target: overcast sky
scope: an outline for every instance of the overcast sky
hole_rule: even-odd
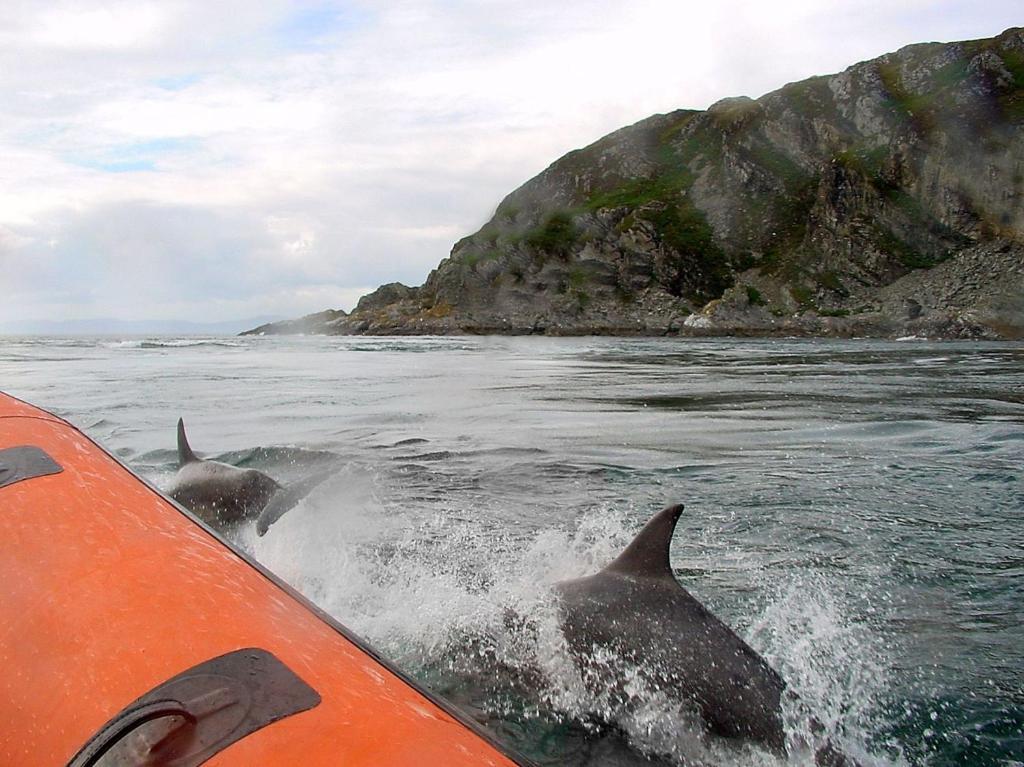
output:
[[[563,154],[651,114],[679,108],[704,108],[726,95],[761,95],[791,81],[836,71],[912,42],[988,37],[1024,21],[1020,0],[756,0],[604,2],[600,0],[399,0],[392,2],[161,1],[73,2],[2,0],[0,18],[0,321],[89,318],[226,320],[261,315],[296,316],[329,307],[350,309],[361,295],[387,281],[419,285],[457,240],[485,223],[502,197]]]

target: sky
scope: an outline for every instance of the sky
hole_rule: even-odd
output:
[[[2,1],[0,18],[0,321],[90,319],[225,321],[258,316],[294,317],[328,308],[351,309],[360,296],[389,281],[419,285],[458,240],[486,222],[502,198],[565,153],[657,112],[708,106],[727,95],[759,96],[794,80],[832,72],[911,43],[989,37],[1024,21],[1019,0],[717,0],[638,0],[634,2],[523,0],[396,0],[389,2],[280,2],[273,0]]]

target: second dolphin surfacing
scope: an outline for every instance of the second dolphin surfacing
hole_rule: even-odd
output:
[[[179,470],[167,492],[171,497],[210,526],[223,532],[236,530],[242,524],[255,521],[257,534],[261,536],[282,516],[297,505],[316,488],[336,474],[336,467],[310,474],[304,478],[284,486],[257,469],[245,469],[218,461],[201,459],[193,451],[188,442],[183,421],[179,418],[177,426],[177,443]]]
[[[787,746],[781,706],[787,687],[779,674],[755,651],[678,583],[669,564],[670,541],[684,506],[676,504],[658,513],[612,563],[592,576],[556,583],[554,589],[559,606],[563,634],[577,662],[605,684],[625,687],[628,667],[641,668],[658,687],[695,706],[710,733],[755,742],[776,753],[784,754]],[[816,764],[833,767],[856,764],[828,742],[815,753]]]
[[[219,529],[228,528],[256,518],[281,487],[275,480],[255,469],[244,469],[217,461],[200,459],[192,450],[187,440],[183,420],[179,418],[177,426],[177,442],[179,469],[174,481],[168,492],[170,496],[212,526]]]

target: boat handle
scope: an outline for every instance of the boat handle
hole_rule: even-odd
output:
[[[68,767],[196,767],[241,738],[276,721],[316,706],[322,700],[316,692],[271,653],[257,648],[248,648],[211,659],[179,674],[153,689],[126,707],[103,726],[71,760]]]

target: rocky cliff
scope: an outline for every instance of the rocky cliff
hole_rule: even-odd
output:
[[[566,155],[504,199],[483,229],[460,241],[418,289],[392,283],[363,298],[352,314],[334,313],[301,325],[309,331],[332,333],[767,334],[904,335],[1021,337],[1024,328],[1024,29],[1011,29],[990,40],[913,45],[838,73],[791,84],[758,99],[728,98],[703,111],[682,110],[649,118]],[[259,332],[294,332],[289,325],[270,325]]]

